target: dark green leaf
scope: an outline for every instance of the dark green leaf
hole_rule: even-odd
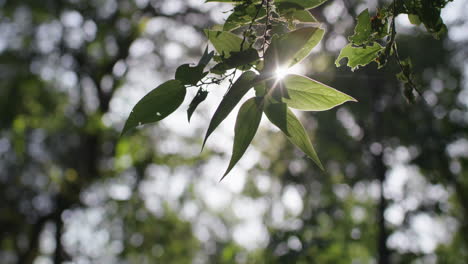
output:
[[[360,66],[364,66],[374,61],[385,48],[375,42],[372,45],[364,47],[355,47],[349,44],[342,49],[339,56],[335,62],[336,66],[339,68],[341,59],[348,58],[347,66],[351,67],[352,71],[356,70]]]
[[[286,76],[282,80],[283,86],[287,89],[289,98],[282,98],[282,101],[292,108],[308,111],[322,111],[327,110],[344,103],[348,101],[356,101],[354,98],[319,82],[304,76],[291,74]]]
[[[187,111],[188,119],[189,123],[193,113],[201,102],[202,102],[207,98],[208,92],[209,91],[204,90],[201,88],[198,89],[197,93],[191,102]]]
[[[208,53],[208,46],[207,46],[197,66],[205,66],[210,62],[214,55],[214,51],[212,51]]]
[[[182,103],[185,97],[186,89],[180,81],[176,80],[171,80],[162,84],[147,94],[136,104],[126,122],[123,130],[122,135],[134,128],[140,125],[156,122],[162,120],[177,109]]]
[[[191,66],[188,64],[183,64],[177,68],[175,75],[175,79],[180,81],[182,84],[187,85],[185,84],[192,85],[196,85],[201,79],[207,75],[207,72],[203,73],[204,65]]]
[[[310,158],[323,170],[324,170],[319,158],[315,151],[309,138],[304,128],[301,123],[290,109],[287,109],[286,113],[286,117],[285,119],[284,115],[285,104],[280,103],[266,104],[264,111],[270,121],[286,134],[286,135],[291,142],[299,148]],[[286,126],[284,122],[286,118]]]
[[[223,98],[216,110],[211,120],[207,131],[204,140],[202,150],[208,138],[211,134],[219,125],[229,114],[247,92],[253,85],[253,81],[257,75],[251,71],[247,71],[242,74],[236,81],[230,89]]]
[[[354,31],[355,31],[354,35],[353,35],[349,37],[349,41],[353,43],[355,45],[361,45],[367,43],[371,39],[372,29],[371,21],[370,16],[368,9],[365,9],[365,10],[361,12],[357,18],[357,24]]]
[[[257,97],[261,97],[265,96],[266,92],[266,83],[267,82],[263,81],[258,83],[254,86],[255,93]]]
[[[211,70],[212,73],[221,74],[232,68],[239,68],[239,66],[242,70],[246,70],[242,68],[250,68],[248,65],[253,63],[259,59],[258,53],[255,49],[251,48],[242,51],[236,52],[231,52],[229,57],[225,59],[214,67]],[[241,66],[245,66],[246,67],[241,67]]]
[[[241,158],[250,144],[255,135],[260,123],[263,111],[262,110],[262,103],[256,98],[251,98],[244,103],[241,107],[238,114],[236,121],[235,127],[235,131],[232,156],[228,167],[225,173],[221,179],[222,180],[230,171]]]

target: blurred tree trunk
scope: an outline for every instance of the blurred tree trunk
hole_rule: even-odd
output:
[[[375,143],[381,144],[381,148],[378,153],[371,151],[373,155],[372,165],[371,170],[372,168],[374,176],[379,182],[380,195],[377,210],[377,215],[378,231],[377,235],[378,255],[378,264],[389,264],[389,250],[386,243],[387,243],[388,234],[385,223],[385,212],[387,205],[384,193],[384,187],[387,169],[383,161],[383,156],[384,142],[382,142],[382,137],[381,133],[383,117],[381,114],[382,109],[380,109],[379,104],[381,104],[382,96],[380,86],[386,81],[379,78],[371,78],[376,75],[371,75],[368,82],[371,92],[371,118],[369,127],[370,141],[367,146],[371,148],[372,144]]]

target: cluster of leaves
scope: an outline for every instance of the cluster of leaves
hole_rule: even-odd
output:
[[[429,32],[437,39],[447,32],[446,27],[441,18],[441,10],[450,0],[394,0],[389,6],[378,10],[372,17],[367,8],[358,15],[356,24],[354,34],[348,38],[350,43],[342,49],[340,54],[335,63],[337,67],[340,66],[341,59],[348,58],[347,64],[353,71],[361,66],[367,65],[375,61],[381,69],[387,62],[389,57],[393,56],[396,60],[401,70],[396,76],[403,83],[405,96],[411,103],[414,99],[414,91],[420,93],[414,82],[410,58],[401,61],[399,56],[395,39],[396,33],[395,18],[401,14],[406,14],[411,22],[416,25],[423,24],[428,32]]]
[[[230,84],[211,120],[203,142],[203,147],[208,138],[220,124],[232,111],[250,89],[255,89],[255,96],[244,102],[239,111],[234,129],[235,133],[231,160],[223,178],[227,175],[243,155],[254,137],[261,121],[263,114],[286,135],[289,140],[300,149],[322,169],[323,167],[302,124],[290,108],[308,111],[324,111],[348,101],[356,101],[352,97],[319,82],[301,75],[289,74],[281,79],[276,78],[275,71],[279,68],[288,68],[302,61],[320,41],[325,31],[317,25],[317,21],[308,10],[321,4],[327,0],[256,0],[246,0],[242,1],[234,1],[235,6],[232,13],[223,24],[204,31],[215,50],[210,52],[206,49],[197,65],[184,64],[176,70],[175,78],[160,85],[143,97],[133,109],[124,127],[122,134],[138,126],[159,121],[166,117],[178,108],[184,100],[187,88],[199,88],[187,111],[189,120],[199,104],[205,100],[208,94],[208,87],[221,84],[223,80],[228,80]],[[234,2],[224,0],[212,1],[207,2]],[[215,63],[208,71],[204,69]]]

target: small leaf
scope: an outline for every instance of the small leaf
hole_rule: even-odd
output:
[[[201,58],[197,66],[205,66],[210,62],[214,55],[214,51],[212,51],[208,53],[208,45],[205,49],[204,53]]]
[[[283,85],[288,92],[289,98],[282,98],[282,101],[290,107],[297,109],[308,111],[321,111],[328,110],[334,107],[342,104],[348,101],[352,101],[356,102],[356,99],[339,91],[319,82],[301,75],[290,74],[285,76],[282,80]]]
[[[286,117],[286,125],[284,125],[284,112],[285,104],[281,103],[275,103],[271,104],[266,104],[264,111],[270,121],[286,134],[289,140],[306,154],[310,158],[323,170],[324,169],[316,152],[304,128],[300,122],[291,110],[287,108]]]
[[[225,56],[227,58],[229,57],[231,52],[241,51],[242,38],[232,33],[224,31],[205,30],[206,35],[218,53]],[[243,49],[247,48],[250,45],[246,40],[243,45]]]
[[[304,59],[319,42],[322,38],[324,34],[324,30],[316,27],[306,27],[288,33],[277,39],[273,39],[271,46],[268,49],[265,54],[265,71],[272,72],[278,67],[290,67]]]
[[[355,27],[355,34],[349,37],[349,41],[356,45],[360,45],[364,44],[368,42],[371,36],[372,32],[372,28],[370,15],[368,9],[366,9],[360,13],[357,18],[357,23]]]
[[[253,85],[253,81],[257,75],[251,71],[247,71],[242,74],[236,81],[229,90],[223,98],[215,112],[211,120],[207,131],[204,140],[202,150],[208,138],[211,134],[219,125],[229,114]]]
[[[262,110],[262,104],[258,99],[254,97],[246,101],[241,107],[238,114],[236,121],[232,156],[228,167],[221,180],[227,175],[244,154],[251,142],[255,135],[260,123],[263,111]]]
[[[372,45],[364,47],[353,47],[350,43],[342,49],[335,63],[338,68],[340,65],[340,60],[347,57],[348,61],[347,66],[351,67],[352,71],[356,70],[360,66],[364,66],[374,61],[385,48],[375,42]]]
[[[415,25],[419,25],[421,24],[421,20],[420,20],[418,15],[414,14],[408,14],[408,18],[411,23]]]
[[[126,122],[123,130],[122,135],[134,128],[140,125],[156,122],[162,120],[177,109],[182,103],[185,97],[186,89],[180,81],[176,80],[171,80],[162,84],[147,94],[136,104]]]
[[[203,73],[204,65],[193,66],[193,67],[188,64],[183,64],[177,68],[175,75],[175,79],[180,81],[182,84],[187,85],[185,84],[192,85],[196,85],[201,79],[207,75],[207,72]]]
[[[201,102],[202,102],[207,98],[208,92],[209,91],[204,90],[201,88],[198,89],[197,93],[191,102],[187,111],[188,118],[188,122],[190,122],[191,117],[193,113]]]

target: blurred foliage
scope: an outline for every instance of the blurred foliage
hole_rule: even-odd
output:
[[[206,184],[206,175],[222,173],[223,167],[212,165],[221,160],[227,162],[222,151],[205,152],[198,157],[200,141],[190,136],[180,136],[170,127],[162,125],[118,139],[124,118],[119,113],[137,86],[130,72],[142,74],[138,79],[147,79],[143,69],[150,69],[151,75],[172,76],[181,59],[174,63],[162,47],[169,42],[180,46],[188,57],[200,56],[205,45],[191,45],[182,39],[175,39],[172,32],[187,25],[196,27],[193,42],[203,34],[202,29],[213,23],[209,10],[183,2],[175,12],[166,6],[169,1],[0,0],[0,221],[0,263],[314,263],[466,263],[468,259],[468,201],[467,118],[464,46],[442,34],[438,41],[414,27],[397,35],[398,50],[402,58],[412,57],[413,75],[425,98],[409,105],[401,95],[406,88],[393,77],[400,67],[396,61],[389,61],[385,69],[378,70],[371,64],[351,74],[348,69],[333,67],[338,53],[333,44],[343,31],[345,36],[353,35],[353,26],[349,22],[360,13],[361,1],[327,2],[310,13],[328,28],[319,50],[304,61],[307,76],[336,87],[357,99],[359,103],[316,114],[305,114],[304,125],[321,155],[326,172],[320,172],[312,161],[307,159],[274,130],[260,125],[263,135],[254,139],[252,153],[260,152],[262,157],[250,167],[240,164],[248,173],[244,185],[228,198],[227,206],[216,209],[208,203],[223,199],[212,194],[213,187],[225,195],[231,182]],[[266,233],[266,239],[253,247],[242,243],[238,236],[256,240],[259,233],[241,224],[254,216]],[[396,175],[402,178],[401,194],[394,195],[390,185]],[[166,141],[171,137],[178,139],[170,147],[182,145],[188,153],[169,150]],[[138,43],[153,43],[151,51],[138,56]],[[238,13],[231,20],[243,23],[252,12]],[[441,226],[430,222],[414,222],[421,217],[442,221]],[[288,17],[304,17],[289,8],[283,7]],[[443,239],[426,238],[427,233],[437,235],[444,232]],[[163,26],[164,30],[151,33],[155,24]],[[333,20],[330,10],[342,10]],[[262,213],[257,212],[256,202],[264,205]],[[230,178],[243,178],[240,169]],[[400,207],[401,219],[391,214]],[[434,241],[434,249],[420,246]],[[275,31],[287,24],[274,24]],[[137,68],[139,60],[145,67]]]

